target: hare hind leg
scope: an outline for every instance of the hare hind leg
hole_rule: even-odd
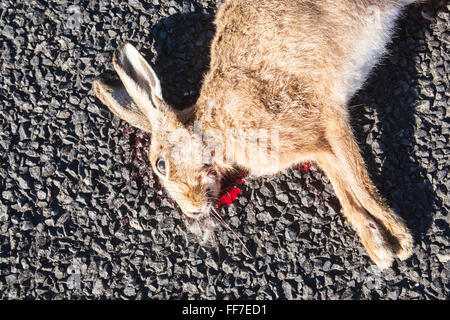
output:
[[[359,150],[347,121],[346,114],[342,115],[342,111],[331,112],[327,117],[326,134],[331,150],[317,159],[318,164],[328,176],[342,205],[344,214],[355,229],[360,237],[370,256],[381,268],[390,266],[394,254],[403,260],[411,256],[413,240],[402,219],[393,212],[382,200],[369,177]]]
[[[317,161],[318,164],[326,174],[330,181],[340,202],[344,216],[352,226],[360,238],[370,257],[381,269],[390,267],[395,256],[393,248],[387,240],[386,234],[384,230],[374,218],[360,205],[353,195],[348,189],[348,183],[340,171],[341,169],[336,164],[336,157],[331,154],[321,156]]]

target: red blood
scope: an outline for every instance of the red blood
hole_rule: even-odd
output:
[[[297,165],[296,168],[302,172],[306,173],[310,171],[310,168],[311,166],[309,162],[307,162],[300,165]]]
[[[216,204],[218,209],[222,208],[224,206],[230,206],[233,202],[237,200],[238,195],[239,195],[242,193],[240,189],[235,187],[233,187],[229,192],[223,195],[217,200]]]
[[[242,193],[241,189],[236,186],[238,185],[242,185],[244,182],[243,178],[247,175],[244,171],[234,176],[228,178],[224,185],[222,190],[222,194],[216,202],[217,210],[225,206],[227,207],[237,200],[237,197]]]
[[[130,127],[128,127],[124,129],[124,132],[128,134],[129,133],[131,133],[133,129]]]

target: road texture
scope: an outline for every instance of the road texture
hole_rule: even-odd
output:
[[[327,178],[313,164],[308,172],[293,170],[277,177],[246,181],[239,201],[222,212],[228,226],[218,224],[208,241],[202,242],[204,227],[183,217],[177,207],[162,190],[145,159],[145,151],[149,138],[112,115],[94,96],[91,86],[92,80],[99,75],[112,73],[112,52],[127,40],[142,51],[160,76],[166,101],[180,109],[196,101],[204,72],[209,68],[208,46],[215,31],[211,21],[221,2],[212,0],[86,1],[1,0],[0,12],[0,299],[79,299],[92,298],[155,299],[448,299],[450,267],[449,226],[449,140],[450,6],[443,0],[409,7],[401,21],[389,52],[365,86],[352,101],[352,122],[371,176],[387,201],[406,221],[415,238],[414,255],[405,262],[396,261],[391,269],[380,271],[372,264],[358,238],[340,213],[340,206]]]

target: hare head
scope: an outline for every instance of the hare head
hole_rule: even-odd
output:
[[[223,169],[203,156],[206,147],[202,140],[202,131],[194,125],[192,107],[187,112],[179,111],[169,106],[163,99],[160,82],[156,74],[147,62],[132,45],[126,44],[115,53],[113,60],[114,67],[122,82],[123,86],[113,86],[99,79],[95,80],[94,89],[99,99],[113,111],[116,115],[151,135],[151,141],[149,155],[151,166],[170,196],[177,202],[184,214],[192,218],[200,217],[211,209],[220,191],[221,181],[224,175]]]

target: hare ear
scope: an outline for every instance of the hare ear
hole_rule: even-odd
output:
[[[114,67],[125,87],[129,95],[137,105],[139,109],[148,119],[154,126],[154,121],[158,121],[165,106],[163,100],[160,82],[156,74],[150,66],[137,50],[132,45],[127,43],[115,53],[113,60]]]
[[[140,110],[128,94],[122,83],[107,83],[104,79],[96,78],[93,83],[93,88],[96,95],[101,101],[104,104],[118,117],[126,121],[133,126],[138,128],[146,132],[151,132],[151,125],[148,119]]]

